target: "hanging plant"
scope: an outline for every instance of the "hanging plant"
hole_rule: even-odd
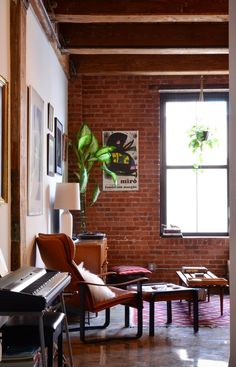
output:
[[[217,143],[218,145],[218,139],[214,136],[212,131],[207,127],[203,125],[196,124],[192,126],[192,128],[188,131],[188,135],[190,139],[190,141],[188,145],[191,149],[193,154],[196,156],[196,161],[193,165],[194,169],[198,169],[201,165],[203,162],[203,153],[206,147],[213,148]]]

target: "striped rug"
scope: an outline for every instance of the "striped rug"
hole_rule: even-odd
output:
[[[229,295],[224,295],[224,313],[222,317],[220,314],[220,299],[219,295],[211,295],[210,302],[206,301],[199,301],[199,327],[225,327],[229,326],[230,322],[230,308]],[[193,326],[193,317],[188,312],[188,302],[184,301],[172,301],[172,326]],[[167,315],[166,310],[166,302],[155,302],[155,326],[162,326],[166,324]],[[143,320],[143,324],[146,328],[149,324],[149,303],[144,301]],[[136,309],[132,309],[130,314],[131,318],[131,326],[137,325],[137,313]]]

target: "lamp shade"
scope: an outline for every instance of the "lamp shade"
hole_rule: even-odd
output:
[[[79,183],[57,183],[56,188],[55,197],[54,208],[57,209],[76,210],[80,210],[80,190]]]

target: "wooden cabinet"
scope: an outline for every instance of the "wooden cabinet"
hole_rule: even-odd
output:
[[[85,268],[96,274],[107,272],[107,249],[108,251],[107,243],[107,239],[100,240],[81,240],[75,244],[76,246],[75,260],[76,264],[83,262]]]

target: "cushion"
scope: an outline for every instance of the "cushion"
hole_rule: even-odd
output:
[[[113,271],[120,275],[138,274],[147,274],[151,273],[151,271],[145,268],[140,266],[135,266],[121,265],[119,266],[114,266],[110,268],[110,271]]]
[[[99,286],[89,285],[89,288],[93,299],[95,303],[104,301],[115,297],[115,293],[110,290],[109,287],[105,286]],[[83,263],[78,264],[78,269],[81,275],[86,282],[89,282],[99,284],[105,284],[103,280],[98,276],[97,275],[92,273],[88,270],[84,268]]]

